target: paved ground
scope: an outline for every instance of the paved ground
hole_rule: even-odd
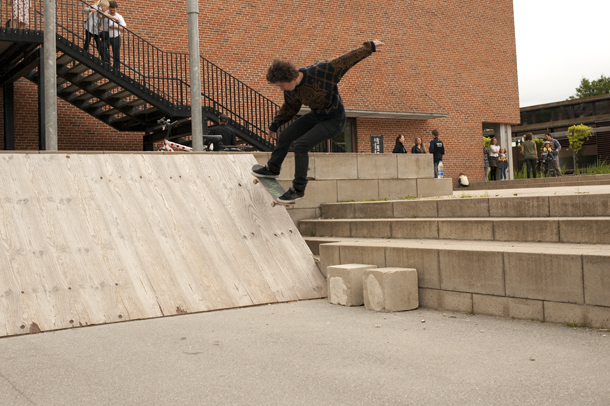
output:
[[[419,405],[608,405],[610,397],[610,332],[545,323],[423,310],[388,314],[330,305],[324,300],[310,301],[253,307],[20,336],[0,339],[0,404],[13,406],[30,405]]]

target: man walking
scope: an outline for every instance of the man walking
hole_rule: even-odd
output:
[[[255,176],[262,177],[277,178],[291,144],[293,144],[295,159],[295,173],[292,187],[283,195],[278,198],[279,202],[290,203],[302,198],[307,184],[308,152],[314,147],[324,141],[335,138],[342,132],[346,122],[346,112],[337,85],[351,67],[380,49],[384,44],[377,40],[366,42],[357,48],[329,61],[319,62],[305,68],[297,69],[291,62],[275,59],[268,70],[266,78],[268,82],[279,87],[284,93],[284,102],[269,127],[268,133],[271,138],[276,138],[278,128],[292,119],[304,105],[311,107],[311,112],[301,117],[281,132],[276,146],[266,166],[252,172]]]
[[[118,71],[120,66],[120,51],[121,43],[120,30],[126,27],[124,19],[117,11],[118,5],[116,1],[112,0],[108,2],[109,6],[108,11],[102,15],[104,15],[102,27],[102,37],[104,54],[103,56],[104,62],[109,63],[110,59],[110,47],[112,48],[113,60],[113,68]]]
[[[439,133],[436,129],[431,131],[434,137],[430,142],[429,149],[429,153],[433,154],[434,166],[434,177],[438,179],[438,165],[440,161],[442,161],[443,156],[445,153],[444,144],[439,138]]]
[[[553,155],[553,160],[555,176],[562,176],[561,169],[559,162],[558,156],[560,149],[561,151],[561,146],[558,140],[554,139],[549,133],[546,133],[544,137],[546,141],[550,142],[550,144],[552,148],[551,154]]]

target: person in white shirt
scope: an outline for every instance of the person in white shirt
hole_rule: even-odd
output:
[[[102,29],[102,35],[104,54],[103,56],[104,62],[109,63],[110,59],[110,48],[112,48],[113,60],[113,68],[119,71],[120,63],[120,48],[121,46],[120,31],[127,26],[123,18],[116,10],[118,6],[117,1],[111,0],[109,4],[108,12],[103,14]]]

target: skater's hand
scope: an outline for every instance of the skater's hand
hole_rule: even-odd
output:
[[[268,135],[273,139],[277,139],[277,133],[270,130],[268,130]]]
[[[380,52],[382,50],[380,49],[384,44],[384,43],[378,40],[374,40],[371,42],[373,42],[375,46],[375,50],[376,52]]]

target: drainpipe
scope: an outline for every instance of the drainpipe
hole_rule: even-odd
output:
[[[199,40],[198,27],[198,15],[199,13],[198,0],[187,0],[188,30],[189,52],[190,83],[191,95],[192,146],[194,151],[203,151],[202,109],[201,108],[201,88],[200,65]]]
[[[43,78],[39,78],[39,86],[44,86],[44,123],[40,123],[45,126],[45,149],[49,151],[58,151],[57,130],[57,81],[56,77],[57,73],[56,62],[56,11],[55,0],[44,0],[44,23],[43,46],[44,74]]]

